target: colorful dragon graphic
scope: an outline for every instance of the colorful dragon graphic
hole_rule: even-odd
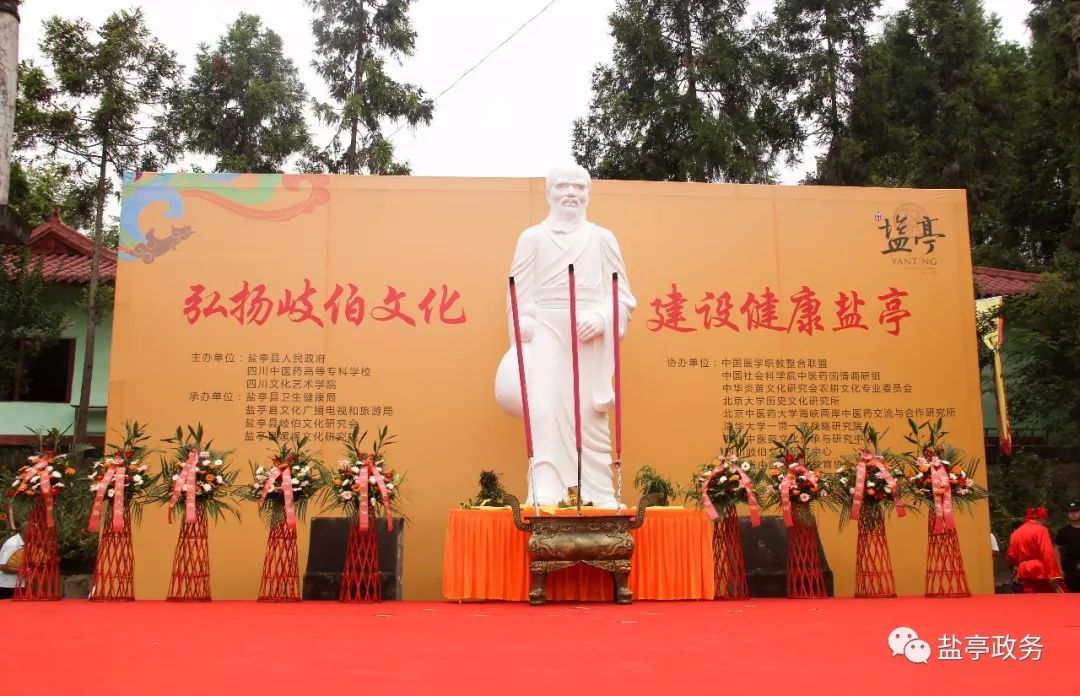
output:
[[[179,244],[196,232],[191,225],[183,225],[187,201],[205,201],[244,218],[268,222],[286,221],[313,211],[329,201],[328,177],[319,175],[245,174],[129,174],[124,176],[123,203],[120,218],[120,243],[117,258],[122,261],[141,261],[148,263],[177,248]],[[167,207],[161,218],[175,222],[164,235],[152,227],[144,229],[141,219],[148,206],[163,203]]]

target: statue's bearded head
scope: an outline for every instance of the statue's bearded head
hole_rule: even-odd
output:
[[[546,195],[550,208],[549,219],[558,226],[572,227],[584,220],[590,192],[591,183],[589,174],[583,167],[574,164],[553,168],[546,178]]]

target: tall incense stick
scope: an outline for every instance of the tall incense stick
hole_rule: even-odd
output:
[[[612,324],[614,352],[614,383],[615,405],[615,445],[616,457],[614,462],[617,482],[616,493],[617,509],[621,509],[622,475],[621,467],[622,439],[622,420],[620,344],[619,327],[619,299],[618,276],[617,272],[612,272]]]
[[[537,493],[534,474],[534,454],[531,427],[531,423],[522,347],[516,288],[514,277],[509,277],[509,288],[518,368],[528,459],[528,473],[532,490],[532,501],[538,517],[540,512],[537,500]]]
[[[569,264],[569,273],[571,341],[572,354],[574,401],[575,431],[575,440],[577,456],[577,514],[581,515],[582,492],[581,488],[582,472],[582,441],[580,403],[578,338],[576,304],[576,291],[574,269],[574,264]]]

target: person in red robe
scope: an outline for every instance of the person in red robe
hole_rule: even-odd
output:
[[[1022,584],[1024,593],[1063,591],[1063,573],[1054,550],[1048,529],[1048,515],[1045,508],[1028,508],[1025,522],[1012,533],[1009,541],[1008,560],[1015,568],[1016,579]]]

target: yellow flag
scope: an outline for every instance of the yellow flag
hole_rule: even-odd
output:
[[[1003,318],[999,315],[992,323],[993,328],[981,336],[982,340],[993,353],[993,382],[999,432],[999,442],[1001,453],[1009,456],[1012,451],[1011,429],[1008,414],[1001,350],[1003,343]],[[990,298],[976,299],[976,315],[983,316],[992,312],[999,311],[1003,303],[1003,298],[999,296]]]

